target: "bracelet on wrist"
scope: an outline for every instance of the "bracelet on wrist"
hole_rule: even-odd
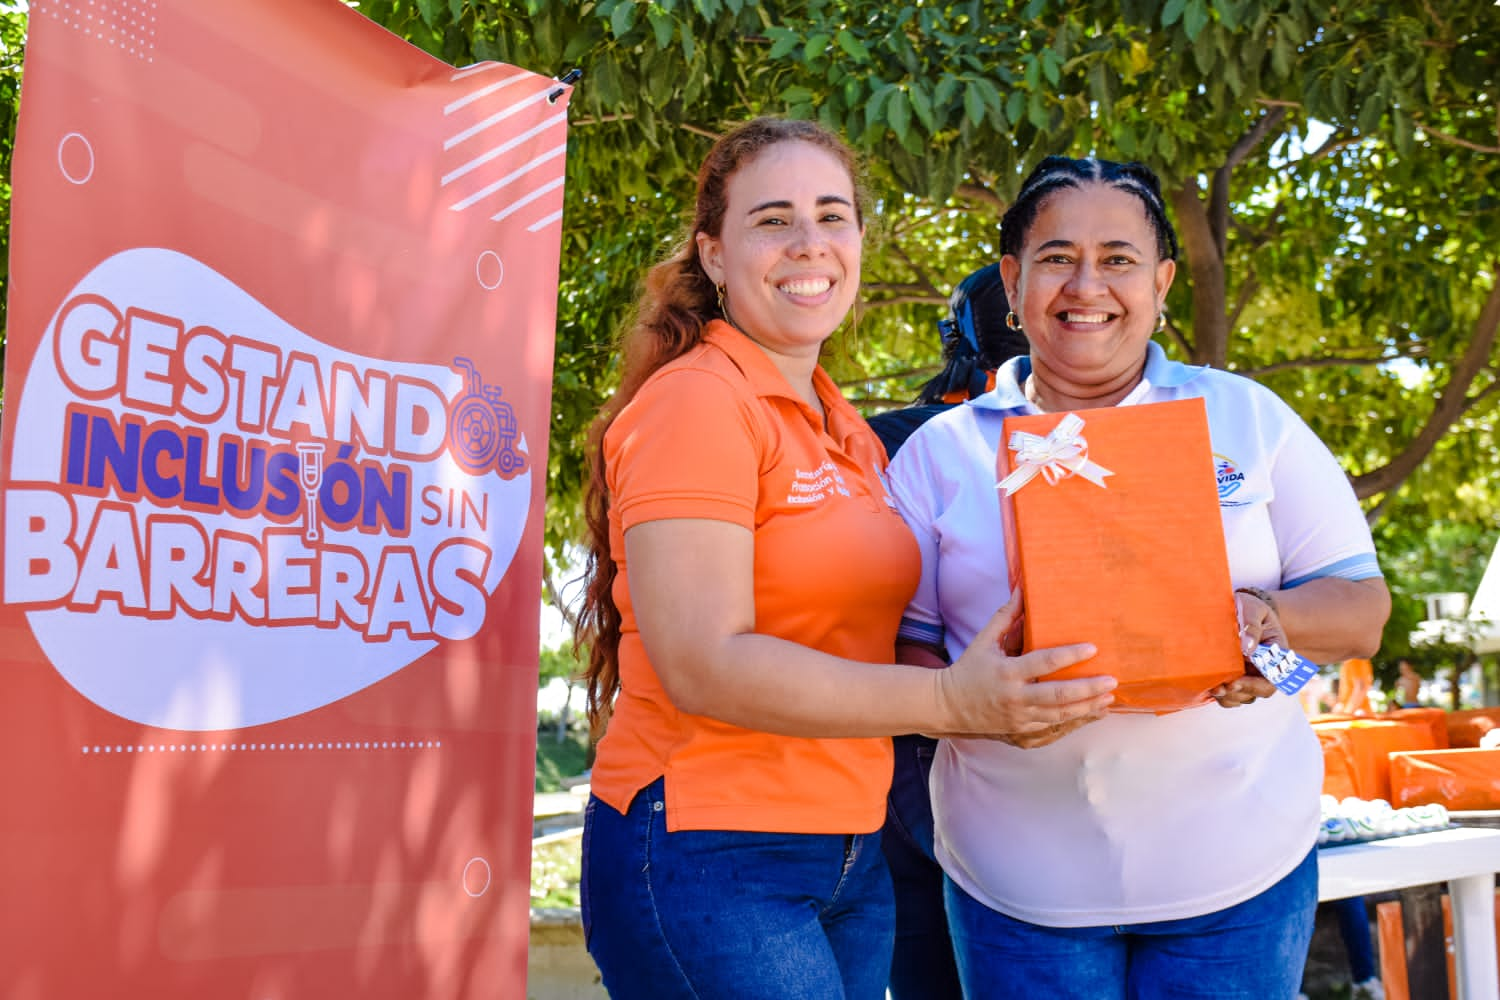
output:
[[[1262,588],[1250,586],[1237,587],[1235,593],[1244,593],[1257,598],[1267,605],[1273,613],[1280,613],[1274,595],[1270,592]]]

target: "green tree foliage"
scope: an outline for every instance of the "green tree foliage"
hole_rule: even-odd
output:
[[[1496,286],[1497,93],[1498,23],[1488,3],[1340,5],[1322,0],[1239,0],[874,4],[824,0],[758,4],[727,0],[472,3],[464,0],[367,0],[362,11],[454,62],[494,57],[556,74],[576,65],[586,73],[574,101],[568,263],[562,325],[583,317],[589,342],[564,345],[568,377],[607,391],[610,351],[602,346],[622,315],[642,261],[663,250],[678,231],[696,164],[711,137],[733,122],[764,111],[819,118],[870,153],[871,180],[883,210],[859,341],[839,360],[849,381],[908,374],[933,353],[905,350],[902,332],[928,337],[934,307],[962,270],[992,255],[995,220],[1026,169],[1052,151],[1140,159],[1163,175],[1186,248],[1184,273],[1174,293],[1172,340],[1178,355],[1263,376],[1293,397],[1348,458],[1362,493],[1372,498],[1400,487],[1462,416],[1488,410],[1495,371],[1490,346],[1500,314]],[[1409,391],[1388,367],[1398,357],[1431,374],[1425,386]],[[1378,427],[1365,414],[1391,413]]]
[[[0,365],[3,365],[7,325],[5,292],[8,287],[9,259],[9,230],[11,195],[11,163],[14,146],[27,19],[24,10],[19,10],[14,3],[0,3]],[[0,377],[0,404],[3,404],[3,377]]]
[[[1424,616],[1424,595],[1447,592],[1474,594],[1497,541],[1497,532],[1475,523],[1417,523],[1386,517],[1375,528],[1377,544],[1385,555],[1385,566],[1393,596],[1393,614],[1376,667],[1383,684],[1388,690],[1396,675],[1395,662],[1402,657],[1411,661],[1424,676],[1432,677],[1438,669],[1465,660],[1464,651],[1443,645],[1412,646],[1408,637]]]
[[[1141,160],[1160,173],[1185,252],[1169,305],[1168,350],[1180,358],[1235,369],[1268,383],[1295,406],[1341,457],[1373,518],[1404,526],[1384,543],[1416,539],[1433,520],[1494,527],[1500,285],[1500,18],[1491,0],[1347,3],[1324,0],[993,0],[873,3],[842,0],[360,0],[359,11],[453,64],[496,59],[557,76],[576,66],[585,73],[572,99],[546,540],[555,561],[578,532],[584,428],[616,377],[614,343],[643,269],[680,237],[697,165],[713,138],[730,125],[762,112],[815,118],[843,133],[865,154],[876,209],[865,263],[866,293],[850,333],[829,350],[828,365],[853,400],[872,409],[906,399],[939,362],[934,326],[951,285],[995,255],[997,220],[1027,170],[1049,152]]]
[[[1385,516],[1405,530],[1383,534],[1386,545],[1416,544],[1424,524],[1445,519],[1494,525],[1496,336],[1500,323],[1500,119],[1500,19],[1489,2],[1340,4],[1324,0],[1057,0],[869,4],[837,0],[773,3],[709,0],[490,3],[378,0],[361,9],[449,59],[499,58],[542,71],[585,70],[573,110],[549,541],[555,546],[576,531],[581,422],[611,385],[610,335],[619,327],[641,264],[665,249],[679,229],[695,165],[711,137],[731,123],[765,111],[818,118],[869,154],[871,184],[881,206],[857,331],[828,360],[852,397],[872,407],[904,398],[937,361],[932,326],[950,284],[993,256],[996,221],[1026,171],[1049,152],[1143,160],[1162,176],[1186,254],[1170,304],[1169,350],[1187,360],[1233,368],[1265,381],[1291,402],[1340,455],[1375,519]]]
[[[544,648],[539,651],[539,687],[546,688],[555,679],[564,680],[569,698],[581,675],[582,665],[575,656],[571,645],[550,649]],[[558,744],[564,742],[572,721],[569,701],[565,701],[555,720],[554,739]]]

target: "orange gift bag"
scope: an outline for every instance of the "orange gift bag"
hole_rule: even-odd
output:
[[[1113,710],[1162,713],[1206,702],[1208,690],[1244,674],[1205,407],[1201,398],[1176,401],[1006,418],[997,468],[1013,588],[1018,582],[1024,597],[1023,645],[1028,650],[1079,642],[1096,644],[1098,656],[1052,675],[1061,678],[1107,674],[1119,679]]]
[[[1461,748],[1440,750],[1390,752],[1389,757],[1390,802],[1398,807],[1426,804],[1438,804],[1455,811],[1500,810],[1500,748]]]

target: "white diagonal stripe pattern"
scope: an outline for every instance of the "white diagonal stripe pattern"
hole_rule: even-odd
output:
[[[566,143],[550,150],[502,178],[484,187],[449,207],[454,211],[461,211],[538,168],[548,161],[564,154],[566,150]]]
[[[513,84],[527,79],[530,74],[518,73],[512,76],[486,86],[481,89],[452,102],[444,108],[444,114],[449,115],[473,102],[480,100],[487,96]]]
[[[521,208],[550,191],[563,186],[564,178],[560,176],[555,179],[509,205],[504,209],[491,217],[493,221],[500,221],[506,218]]]
[[[566,122],[566,112],[554,116],[534,127],[469,161],[458,168],[443,176],[441,184],[445,186],[498,156],[502,155],[522,143],[550,128]]]
[[[461,212],[477,207],[497,223],[511,218],[509,225],[523,226],[531,233],[543,232],[560,222],[565,169],[567,112],[547,99],[563,85],[506,64],[490,62],[454,71],[449,78],[461,85],[444,95],[441,170],[439,185],[450,212]]]
[[[451,137],[444,142],[444,149],[447,150],[473,136],[490,128],[526,108],[547,98],[547,91],[541,91],[497,113]]]
[[[537,232],[546,227],[561,220],[563,212],[559,210],[538,220],[527,227],[530,232]]]

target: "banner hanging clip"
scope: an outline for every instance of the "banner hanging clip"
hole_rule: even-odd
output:
[[[557,80],[564,85],[571,85],[577,82],[583,74],[581,69],[574,67]],[[549,104],[555,104],[556,100],[565,93],[564,89],[561,87],[552,91],[548,94],[547,99]]]

